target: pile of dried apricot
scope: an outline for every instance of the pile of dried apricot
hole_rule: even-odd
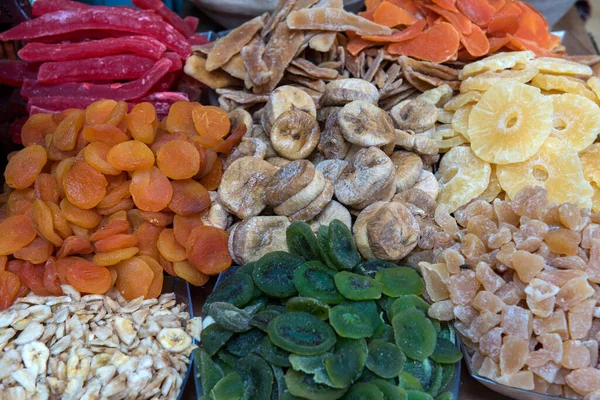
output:
[[[243,123],[232,123],[227,113],[218,108],[182,101],[173,104],[167,117],[159,122],[154,106],[148,103],[137,104],[129,113],[127,103],[108,100],[92,103],[86,110],[70,109],[57,114],[33,114],[22,128],[24,150],[11,154],[4,174],[8,190],[1,195],[0,220],[0,309],[6,308],[18,297],[32,291],[38,295],[62,295],[61,284],[68,284],[84,293],[106,293],[114,284],[126,299],[158,297],[162,289],[163,271],[183,278],[195,285],[203,285],[210,275],[218,274],[232,264],[227,245],[228,214],[214,200],[223,169],[220,153],[229,153],[248,129]]]

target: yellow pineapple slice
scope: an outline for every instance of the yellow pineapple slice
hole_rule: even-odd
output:
[[[594,182],[600,186],[600,143],[596,143],[591,145],[579,154],[580,159],[584,175],[586,179],[590,182]]]
[[[569,93],[578,94],[596,102],[598,101],[598,97],[591,90],[587,88],[584,82],[576,78],[565,76],[560,76],[545,74],[539,74],[534,78],[532,80],[530,84],[541,89],[551,92],[555,91]]]
[[[460,108],[456,111],[452,120],[452,129],[462,135],[467,139],[469,139],[468,133],[469,125],[469,117],[472,110],[474,106],[472,103],[467,105]]]
[[[513,81],[505,81],[494,86],[486,92],[470,113],[468,125],[468,136],[473,150],[478,157],[488,162],[498,164],[508,164],[522,162],[533,156],[540,148],[551,132],[553,125],[552,121],[553,107],[551,98],[541,95],[540,90],[534,87]]]
[[[482,94],[478,91],[470,91],[472,92],[461,93],[454,97],[450,100],[444,105],[444,109],[448,111],[456,111],[466,105],[480,101]]]
[[[535,54],[531,51],[522,51],[516,52],[498,53],[478,61],[466,65],[460,73],[458,78],[462,80],[470,76],[471,76],[488,71],[497,71],[514,67],[521,64],[525,64],[534,58]]]
[[[593,91],[597,98],[596,102],[597,101],[600,100],[600,79],[596,77],[591,77],[587,82],[587,86]]]
[[[478,158],[468,146],[459,146],[452,149],[442,157],[436,177],[439,181],[440,187],[440,192],[438,196],[438,205],[445,205],[451,213],[481,194],[488,187],[491,171],[491,166],[486,162]]]
[[[600,132],[600,107],[592,101],[582,96],[576,94],[566,93],[565,94],[552,96],[554,110],[552,135],[558,136],[563,138],[569,142],[576,152],[581,152],[594,142]]]
[[[547,57],[541,57],[530,61],[528,65],[538,68],[541,73],[558,75],[581,76],[591,76],[593,72],[591,67],[567,59]]]
[[[533,67],[529,67],[522,69],[518,69],[506,70],[498,72],[486,72],[476,76],[468,78],[461,83],[460,88],[460,93],[467,93],[471,91],[487,91],[493,86],[501,82],[505,82],[507,80],[514,80],[522,83],[526,83],[532,80],[539,72],[537,68]]]
[[[492,164],[491,169],[490,180],[488,186],[482,194],[478,196],[478,199],[482,199],[489,203],[491,203],[504,191],[500,185],[499,181],[497,177],[496,169],[496,165]]]
[[[594,191],[594,194],[592,198],[592,211],[596,213],[600,213],[600,186],[594,183],[591,183],[592,186]]]
[[[445,103],[452,98],[453,92],[452,88],[448,84],[444,84],[437,87],[427,90],[417,97],[432,104],[441,106]]]
[[[443,108],[438,108],[437,111],[437,121],[444,124],[450,124],[454,115],[454,111],[450,111],[446,110]]]
[[[464,136],[457,132],[453,130],[450,124],[441,125],[436,128],[434,135],[433,133],[433,138],[438,145],[439,152],[444,153],[455,147],[459,146],[463,144],[468,143]]]
[[[497,175],[501,186],[512,199],[521,188],[530,185],[538,185],[547,188],[549,199],[558,203],[570,202],[584,208],[591,208],[592,204],[593,189],[584,176],[581,163],[578,155],[568,142],[555,137],[550,136],[536,154],[525,162],[514,164],[497,166]]]

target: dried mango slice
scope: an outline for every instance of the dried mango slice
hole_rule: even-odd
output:
[[[366,49],[377,45],[377,43],[372,42],[361,37],[357,35],[352,37],[346,46],[346,50],[352,55],[356,57],[359,53]]]
[[[484,26],[488,24],[496,13],[496,9],[489,4],[488,0],[457,0],[457,6],[460,11],[468,17],[471,21],[480,26]]]
[[[368,41],[376,42],[395,43],[404,41],[415,38],[423,31],[427,24],[426,19],[422,19],[415,22],[415,23],[403,30],[395,32],[390,36],[363,36],[362,39]],[[359,53],[355,54],[351,52],[351,54],[355,55]],[[352,41],[351,39],[348,48]]]
[[[459,35],[455,28],[449,23],[442,22],[428,29],[416,38],[403,42],[393,44],[387,47],[390,54],[399,54],[439,63],[447,61],[453,58],[458,51],[459,43]]]
[[[490,44],[490,48],[489,53],[495,53],[497,52],[505,46],[511,41],[511,39],[508,35],[504,37],[499,38],[493,37],[489,37],[488,39]]]
[[[456,0],[432,0],[435,4],[444,9],[453,12],[458,12],[458,10],[456,7]]]
[[[464,15],[458,12],[452,12],[445,9],[434,4],[425,4],[424,7],[443,17],[445,19],[456,28],[456,30],[462,34],[470,34],[472,31],[472,25],[470,20]]]
[[[596,102],[598,101],[597,97],[594,92],[587,88],[584,82],[576,78],[565,76],[558,76],[546,74],[539,74],[531,81],[531,85],[547,91],[556,91],[568,93],[578,94]]]
[[[593,143],[597,137],[600,130],[600,107],[592,101],[584,97],[575,94],[565,93],[566,94],[552,96],[554,111],[553,121],[554,121],[553,135],[567,140],[576,152],[581,152]],[[600,159],[597,160],[600,164]]]
[[[417,20],[415,17],[403,9],[389,2],[382,2],[374,12],[373,17],[374,22],[391,28],[400,25],[413,25]]]
[[[473,24],[471,34],[467,35],[460,35],[460,40],[463,45],[470,55],[474,57],[480,57],[488,54],[490,46],[489,41],[484,31],[477,25]]]
[[[512,68],[519,64],[525,64],[534,58],[536,54],[531,51],[523,51],[521,52],[501,53],[493,55],[473,63],[466,65],[460,73],[458,78],[462,80],[468,77],[488,71],[497,71]]]
[[[461,83],[460,90],[461,93],[466,93],[472,91],[487,91],[493,86],[503,81],[514,81],[522,83],[526,83],[530,81],[538,74],[538,70],[534,67],[528,67],[521,70],[514,69],[495,72],[490,71],[474,76],[468,78]]]
[[[473,151],[483,160],[497,164],[506,164],[522,162],[528,159],[536,153],[551,133],[553,108],[551,99],[542,95],[538,89],[515,81],[508,80],[497,84],[488,90],[473,109],[469,117],[469,126],[468,135]]]
[[[331,8],[312,8],[294,11],[289,14],[286,20],[289,28],[299,30],[315,30],[340,31],[351,31],[361,35],[391,35],[391,29],[385,26],[370,21],[354,14],[339,9]]]
[[[500,184],[512,199],[520,189],[529,185],[543,186],[547,189],[549,200],[561,203],[569,202],[583,208],[591,208],[592,204],[593,189],[584,176],[581,163],[576,151],[565,142],[555,137],[549,137],[536,154],[525,162],[508,165],[497,165],[497,174]]]
[[[478,158],[468,146],[460,146],[454,148],[444,155],[440,163],[440,166],[436,176],[440,184],[440,192],[437,200],[439,205],[445,205],[451,213],[485,191],[489,183],[491,172],[491,166],[486,162]]]
[[[509,34],[511,35],[515,34],[519,27],[519,20],[517,15],[508,15],[500,16],[496,15],[490,22],[487,27],[487,34],[490,36],[499,37],[503,37]]]
[[[565,59],[548,57],[539,57],[529,62],[529,65],[536,67],[541,73],[548,74],[578,76],[591,76],[593,72],[589,66]]]

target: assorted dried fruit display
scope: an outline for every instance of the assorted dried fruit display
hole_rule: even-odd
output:
[[[1,326],[0,343],[2,354],[0,358],[0,391],[5,399],[51,398],[78,399],[126,397],[178,399],[190,362],[190,355],[197,346],[191,340],[199,340],[202,327],[200,318],[191,318],[184,304],[177,304],[175,294],[164,294],[156,299],[126,301],[115,289],[105,295],[93,294],[83,295],[69,285],[62,285],[64,296],[48,297],[31,294],[18,299],[17,303],[0,313]]]
[[[85,108],[95,101],[105,99],[128,102],[131,106],[143,102],[152,102],[161,114],[166,114],[170,105],[178,100],[188,100],[187,94],[169,91],[191,50],[190,44],[208,43],[205,38],[194,33],[198,23],[197,19],[193,17],[182,19],[167,8],[161,1],[145,0],[133,1],[141,9],[118,7],[92,6],[69,0],[38,0],[33,7],[34,18],[0,34],[0,41],[27,40],[26,44],[18,53],[20,61],[5,61],[0,64],[0,83],[21,87],[21,94],[27,101],[27,109],[30,114],[56,112],[71,108]]]
[[[163,272],[181,277],[196,286],[205,284],[210,277],[227,269],[231,265],[226,231],[231,218],[215,200],[222,173],[221,155],[227,154],[249,128],[241,121],[232,120],[222,109],[183,101],[174,103],[167,117],[160,121],[152,104],[140,103],[127,113],[127,103],[111,100],[93,102],[86,110],[71,109],[55,114],[33,114],[23,127],[24,149],[11,154],[4,175],[8,190],[2,195],[0,251],[0,306],[5,308],[30,291],[41,296],[62,295],[61,285],[68,284],[86,294],[105,294],[114,284],[125,299],[156,298],[162,291]]]
[[[203,310],[207,315],[201,335],[201,347],[193,351],[196,373],[201,383],[203,395],[201,399],[327,399],[453,399],[453,394],[444,391],[454,375],[456,366],[463,356],[456,346],[456,336],[451,326],[428,317],[429,304],[420,297],[424,287],[424,281],[413,268],[398,265],[382,260],[361,261],[349,228],[340,220],[333,220],[326,226],[321,226],[316,236],[306,222],[294,222],[282,233],[290,252],[276,251],[265,254],[255,262],[247,263],[223,280],[206,300]]]

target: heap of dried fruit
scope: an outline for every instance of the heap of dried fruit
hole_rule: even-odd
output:
[[[64,296],[56,297],[43,297],[31,294],[17,300],[16,304],[0,313],[0,346],[2,353],[0,360],[0,391],[4,398],[15,400],[42,398],[81,399],[125,397],[178,399],[194,346],[192,339],[200,340],[201,318],[191,319],[183,304],[176,304],[175,294],[165,294],[156,299],[126,301],[118,292],[113,290],[107,295],[82,295],[70,286],[63,285]]]
[[[229,153],[249,128],[241,121],[233,120],[219,108],[184,101],[173,104],[167,117],[160,122],[153,106],[148,103],[140,103],[127,113],[127,103],[103,100],[91,104],[86,110],[70,109],[58,114],[38,114],[31,116],[23,128],[24,150],[11,154],[4,174],[8,189],[2,196],[0,231],[0,308],[5,308],[30,290],[39,295],[62,294],[60,284],[69,284],[84,293],[102,294],[107,292],[114,284],[127,299],[156,297],[161,293],[163,272],[182,277],[195,285],[203,285],[210,275],[218,274],[230,266],[231,260],[227,248],[227,228],[230,222],[228,213],[217,203],[215,190],[220,183],[222,172],[221,154]]]
[[[443,119],[452,124],[436,131],[441,151],[450,150],[442,159],[437,176],[441,187],[439,203],[445,205],[452,212],[478,196],[490,202],[504,192],[512,199],[520,189],[528,185],[540,185],[547,189],[550,200],[561,203],[570,202],[579,206],[600,211],[600,192],[598,188],[600,156],[595,143],[600,132],[600,79],[593,77],[591,67],[570,60],[550,58],[536,58],[532,51],[500,53],[465,66],[460,74],[460,94],[443,104]]]
[[[564,47],[560,46],[560,37],[550,34],[548,24],[544,17],[531,6],[524,2],[513,0],[492,1],[484,0],[435,0],[431,2],[420,0],[367,0],[366,11],[358,14],[374,22],[394,29],[391,35],[368,35],[362,34],[352,35],[347,47],[354,56],[364,49],[384,45],[387,53],[394,55],[403,55],[439,63],[455,60],[469,61],[500,51],[509,51],[532,50],[539,56],[557,56],[564,53]],[[293,27],[289,20],[294,18],[290,15],[287,22]]]
[[[455,332],[449,325],[427,317],[428,304],[420,296],[424,287],[423,281],[414,269],[380,260],[361,261],[348,226],[334,219],[328,226],[320,226],[317,237],[305,222],[295,222],[281,233],[288,244],[289,252],[278,251],[267,253],[255,262],[245,264],[234,274],[226,278],[207,299],[204,306],[206,327],[201,332],[201,347],[194,351],[196,370],[201,382],[204,399],[217,399],[268,398],[325,400],[346,399],[393,399],[452,400],[451,392],[442,393],[455,374],[456,364],[463,356],[456,346]]]
[[[462,343],[471,352],[474,369],[480,375],[505,385],[567,398],[596,398],[600,392],[600,370],[598,366],[598,347],[600,322],[597,305],[600,279],[600,216],[570,203],[556,204],[547,198],[547,190],[539,186],[527,186],[516,194],[512,202],[497,199],[490,204],[484,200],[476,200],[454,212],[456,219],[447,216],[436,219],[450,238],[444,245],[437,245],[429,260],[418,263],[425,281],[427,295],[433,303],[429,309],[429,315],[443,321],[456,321],[455,326],[463,338]]]

